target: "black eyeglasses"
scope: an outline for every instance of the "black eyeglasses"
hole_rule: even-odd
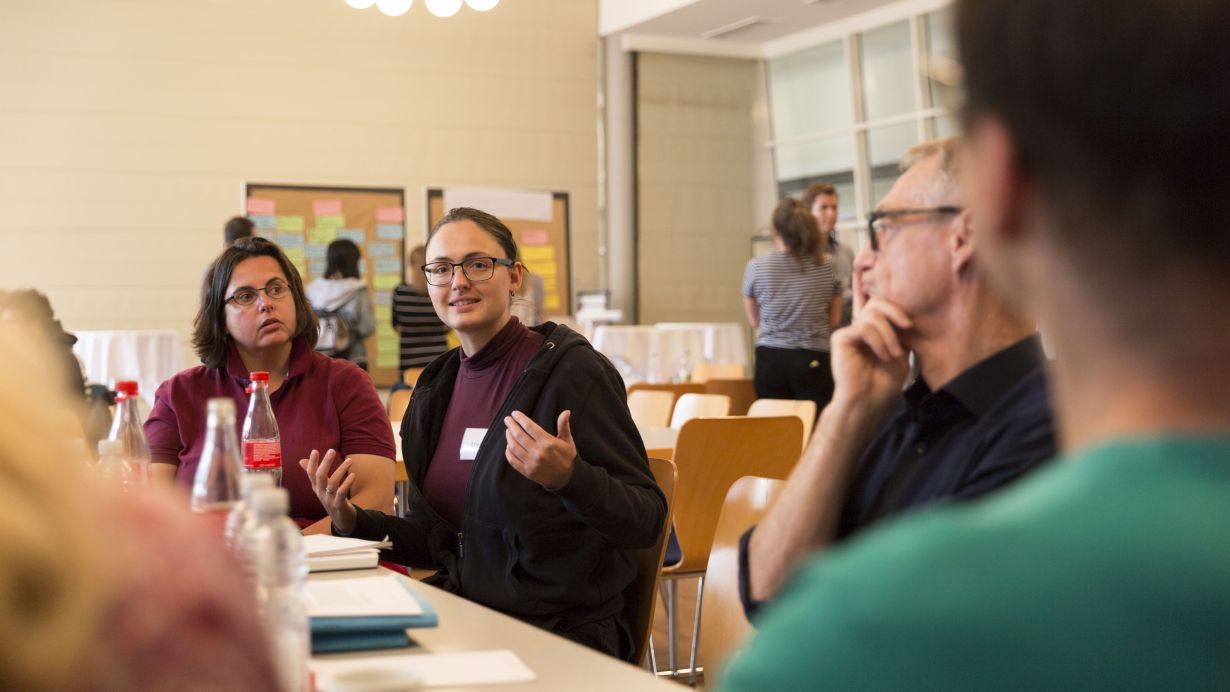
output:
[[[286,284],[276,280],[270,282],[263,288],[240,287],[233,295],[226,299],[225,303],[233,303],[242,307],[249,307],[255,303],[258,297],[258,292],[264,292],[268,299],[279,301],[290,295],[290,287]]]
[[[421,267],[429,284],[437,286],[449,285],[453,280],[455,268],[460,266],[464,275],[469,281],[476,282],[489,280],[494,274],[496,265],[511,267],[514,263],[512,259],[489,257],[475,257],[456,263],[445,261],[434,262],[426,264]]]
[[[880,237],[886,234],[891,229],[890,223],[902,217],[916,215],[951,215],[963,213],[963,208],[954,206],[939,206],[931,208],[905,209],[878,211],[874,211],[869,214],[867,228],[869,236],[870,246],[873,251],[880,251]]]

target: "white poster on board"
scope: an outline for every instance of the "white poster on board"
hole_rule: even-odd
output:
[[[553,220],[553,196],[551,192],[484,188],[445,188],[443,192],[444,212],[456,207],[471,207],[487,212],[503,219],[549,222]]]

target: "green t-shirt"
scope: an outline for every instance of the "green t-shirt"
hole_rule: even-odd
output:
[[[879,690],[1230,689],[1230,438],[1165,438],[1110,443],[1061,460],[987,500],[922,512],[868,534],[805,564],[782,597],[763,613],[759,633],[731,665],[722,681],[728,690]]]

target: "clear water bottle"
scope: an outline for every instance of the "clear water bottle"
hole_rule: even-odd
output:
[[[134,491],[141,483],[139,471],[133,465],[125,452],[121,442],[114,440],[101,440],[98,444],[99,459],[95,469],[98,476],[128,492]]]
[[[143,431],[142,421],[138,408],[138,383],[134,381],[118,381],[116,385],[116,413],[107,439],[121,443],[123,454],[127,456],[140,484],[148,485],[150,470],[150,453],[148,443]]]
[[[244,524],[237,541],[238,553],[255,591],[281,682],[281,689],[287,692],[301,692],[307,688],[310,642],[304,592],[308,571],[308,566],[299,529],[287,516],[289,501],[287,492],[280,488],[266,488],[253,491],[251,499],[252,519]]]
[[[207,425],[205,441],[194,479],[191,502],[192,511],[207,516],[215,525],[219,536],[223,534],[228,514],[241,499],[239,480],[242,473],[242,465],[235,425],[235,405],[233,400],[228,398],[213,398],[207,402]]]
[[[253,519],[255,514],[252,508],[252,495],[259,490],[275,488],[274,479],[268,474],[246,474],[240,477],[241,501],[234,506],[228,515],[225,530],[226,544],[233,549],[237,547],[237,541],[244,525]]]
[[[243,454],[245,474],[267,474],[273,478],[275,486],[280,484],[282,467],[280,436],[269,395],[269,372],[256,371],[250,373],[251,381],[251,390],[248,410],[243,429]]]

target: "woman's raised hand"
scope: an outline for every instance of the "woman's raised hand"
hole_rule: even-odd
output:
[[[330,475],[329,470],[338,456],[335,450],[329,448],[322,459],[318,450],[313,450],[307,459],[301,459],[299,465],[306,471],[315,493],[330,516],[333,523],[340,532],[347,534],[353,531],[357,520],[357,511],[348,499],[349,491],[355,479],[355,475],[350,472],[351,460],[347,457]]]
[[[548,489],[557,489],[566,485],[570,479],[577,454],[570,428],[570,411],[565,411],[560,414],[557,421],[558,436],[553,436],[538,425],[529,417],[517,410],[504,419],[506,426],[506,457],[509,463],[524,476]]]

